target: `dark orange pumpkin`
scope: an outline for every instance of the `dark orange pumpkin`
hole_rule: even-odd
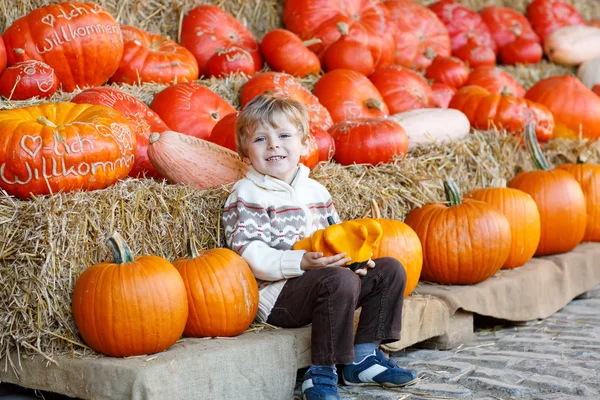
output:
[[[328,161],[332,159],[335,153],[335,143],[333,139],[329,133],[325,130],[321,128],[311,128],[311,133],[314,137],[317,143],[319,151],[319,161]]]
[[[318,98],[319,102],[328,110],[334,122],[360,118],[378,118],[388,116],[389,112],[388,108],[378,90],[367,77],[355,71],[343,69],[337,69],[328,72],[318,80],[313,90],[314,95]]]
[[[454,88],[460,88],[467,82],[470,72],[469,68],[459,59],[455,57],[443,57],[439,56],[434,59],[426,70],[425,77],[433,80],[436,82],[444,83]]]
[[[452,181],[446,181],[444,185],[448,203],[429,203],[410,211],[404,222],[417,233],[422,245],[424,258],[421,279],[442,284],[474,284],[482,281],[493,275],[502,267],[509,255],[511,243],[510,223],[503,214],[484,202],[471,199],[461,200],[457,189]]]
[[[263,68],[263,62],[258,41],[246,27],[234,17],[219,7],[212,5],[200,5],[188,12],[184,17],[182,22],[180,43],[192,53],[197,60],[200,76],[208,75],[207,65],[210,59],[218,52],[223,53],[226,49],[237,48],[245,50],[252,60],[252,73],[259,71]],[[217,64],[223,66],[223,60],[216,60],[211,73],[218,75],[222,72],[217,70]],[[231,71],[236,69],[232,66],[226,67]],[[235,63],[239,60],[231,60]],[[223,56],[217,55],[218,59]]]
[[[467,193],[465,197],[485,202],[499,211],[506,216],[510,224],[511,236],[511,243],[509,255],[502,268],[507,269],[515,268],[523,265],[532,258],[539,244],[541,232],[541,228],[540,215],[536,204],[532,197],[527,193],[520,190],[504,187],[494,187],[473,190]]]
[[[25,100],[33,97],[46,98],[51,97],[57,90],[59,83],[58,79],[52,68],[46,64],[35,60],[27,60],[16,63],[4,71],[0,78],[0,95],[12,100]]]
[[[517,39],[503,47],[500,53],[500,58],[503,64],[508,65],[514,65],[518,63],[523,64],[537,64],[543,57],[543,49],[539,42],[535,40],[520,38]]]
[[[324,69],[330,71],[337,69],[345,69],[352,70],[367,76],[373,72],[375,64],[371,53],[368,47],[362,43],[358,41],[350,39],[346,36],[344,36],[330,45],[322,56]]]
[[[105,9],[97,4],[66,1],[58,4],[53,4],[35,9],[27,15],[16,20],[4,33],[4,41],[7,49],[8,65],[12,65],[19,61],[30,59],[41,61],[53,68],[58,78],[63,90],[71,92],[78,88],[103,85],[117,70],[123,53],[123,41],[119,25],[113,16]]]
[[[195,82],[188,82],[170,86],[158,93],[153,100],[150,106],[161,118],[171,130],[179,132],[202,139],[207,139],[216,123],[225,116],[236,111],[229,103],[207,87]]]
[[[600,165],[586,163],[580,158],[576,164],[561,164],[556,168],[568,172],[574,177],[581,186],[586,202],[587,221],[585,234],[582,241],[595,242],[600,241]]]
[[[496,6],[487,6],[479,12],[482,19],[487,26],[499,50],[503,49],[508,44],[514,41],[518,38],[532,40],[538,43],[541,41],[538,36],[533,30],[528,20],[524,15],[512,8]]]
[[[586,25],[586,22],[576,9],[565,0],[532,0],[527,7],[526,15],[533,29],[542,41],[552,32],[561,27],[577,25]]]
[[[170,129],[167,126],[156,113],[135,97],[116,89],[108,87],[98,87],[85,90],[73,97],[72,102],[80,104],[90,104],[106,106],[116,110],[128,120],[130,128],[136,137],[136,142],[135,163],[128,176],[137,177],[143,176],[152,177],[160,177],[160,176],[150,161],[147,153],[149,142],[149,136],[154,132],[161,133]]]
[[[309,133],[307,140],[307,149],[305,154],[301,156],[299,162],[303,164],[310,169],[314,168],[318,164],[319,160],[319,151],[318,144],[316,140],[313,135]]]
[[[267,63],[271,69],[280,72],[286,72],[294,76],[302,78],[311,74],[316,75],[321,71],[321,64],[317,55],[306,47],[318,42],[314,40],[302,41],[297,35],[290,31],[283,29],[275,29],[268,32],[263,38],[260,45],[262,53]]]
[[[188,317],[188,303],[186,289],[183,279],[173,265],[163,258],[151,255],[134,257],[122,238],[118,233],[114,233],[109,240],[114,257],[114,262],[103,262],[87,268],[79,277],[75,285],[72,300],[72,310],[75,323],[85,342],[94,350],[107,356],[124,357],[157,353],[166,350],[180,338]]]
[[[257,313],[259,296],[257,283],[249,266],[244,259],[231,250],[224,248],[220,248],[199,252],[191,240],[187,258],[176,259],[173,264],[183,279],[187,295],[187,303],[189,307],[189,314],[183,335],[193,337],[230,337],[240,335],[250,326]]]
[[[520,97],[524,97],[526,92],[519,82],[508,73],[495,66],[481,66],[471,71],[466,85],[476,85],[484,88],[494,94],[505,94]]]
[[[398,65],[389,66],[378,68],[369,78],[381,95],[391,114],[395,114],[414,109],[434,107],[436,103],[433,98],[433,93],[430,86],[422,76],[411,70]]]
[[[470,38],[466,44],[453,52],[454,56],[462,60],[472,68],[488,65],[495,65],[496,61],[496,55],[491,47],[478,43],[476,39]]]
[[[235,126],[236,122],[239,112],[234,112],[227,115],[217,122],[213,128],[210,135],[207,140],[214,143],[229,149],[237,153]]]
[[[1,35],[0,36],[0,74],[1,76],[6,67],[7,63],[7,55],[5,45]]]
[[[582,240],[585,234],[587,221],[585,197],[580,185],[574,177],[566,171],[559,169],[550,169],[536,140],[534,126],[531,124],[526,127],[525,142],[534,166],[534,171],[521,172],[509,183],[509,187],[518,189],[530,194],[537,204],[540,215],[541,225],[541,235],[540,242],[535,255],[540,256],[567,252],[573,250]]]
[[[332,126],[329,131],[335,142],[336,151],[334,157],[337,162],[343,165],[358,164],[368,164],[373,165],[392,161],[395,156],[405,155],[408,149],[408,137],[401,125],[391,119],[383,118],[361,118],[357,119],[340,121]]]
[[[127,176],[134,164],[136,144],[136,137],[131,131],[127,120],[118,112],[108,107],[85,104],[65,103],[46,103],[41,105],[0,111],[0,188],[6,190],[8,194],[27,199],[31,194],[40,195],[77,190],[92,190],[104,188]]]
[[[482,87],[476,86],[465,86],[458,90],[450,102],[449,107],[462,111],[470,121],[472,126],[478,129],[488,129],[492,126],[505,129],[509,132],[515,133],[523,130],[527,124],[532,123],[536,126],[535,130],[539,140],[545,142],[551,138],[554,127],[554,119],[552,113],[543,105],[522,98],[500,94],[492,94]]]
[[[111,78],[111,82],[120,83],[126,83],[132,85],[148,82],[170,85],[176,83],[192,81],[198,78],[198,65],[192,53],[184,47],[161,35],[151,33],[133,26],[121,26],[124,43],[124,50],[119,67]]]
[[[251,52],[241,47],[228,47],[230,48],[217,49],[213,56],[208,61],[206,64],[206,74],[210,77],[214,76],[220,78],[222,78],[233,73],[241,73],[250,76],[258,71],[255,64]]]

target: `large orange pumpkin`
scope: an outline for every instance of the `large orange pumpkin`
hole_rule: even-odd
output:
[[[579,137],[595,139],[600,137],[600,98],[589,89],[575,76],[553,76],[539,81],[527,91],[525,98],[545,106],[553,113],[555,124],[552,136],[556,138],[579,138]]]
[[[127,176],[134,164],[136,145],[136,137],[131,131],[127,120],[118,112],[108,107],[85,104],[65,103],[46,103],[36,106],[0,111],[0,187],[12,195],[22,198],[28,198],[31,194],[39,195],[83,189],[91,190],[104,188]]]
[[[72,102],[80,104],[92,104],[106,106],[116,110],[128,120],[130,127],[136,138],[136,142],[135,163],[129,174],[131,177],[138,177],[144,175],[148,177],[159,177],[158,173],[149,160],[147,152],[150,134],[154,132],[160,133],[169,129],[156,113],[135,97],[116,89],[108,87],[97,87],[85,90],[73,97]]]
[[[186,324],[188,313],[188,302],[184,281],[173,265],[163,258],[151,255],[135,257],[117,232],[108,239],[114,256],[114,262],[103,262],[87,268],[79,277],[75,285],[72,300],[72,310],[75,323],[85,342],[94,350],[105,355],[116,357],[123,357],[157,353],[167,349],[180,338]]]
[[[369,79],[377,89],[381,95],[391,114],[395,114],[414,109],[425,108],[430,108],[435,106],[432,89],[423,77],[410,69],[397,65],[393,65],[376,69]]]
[[[236,48],[242,50],[251,57],[252,71],[256,72],[262,69],[263,63],[258,41],[250,31],[239,21],[233,16],[217,6],[211,5],[201,5],[194,8],[185,15],[182,21],[180,43],[194,54],[197,61],[200,75],[206,76],[208,72],[207,66],[213,56],[221,58],[223,53],[229,49]],[[215,65],[212,73],[218,76],[220,72]],[[219,63],[223,69],[228,66]],[[236,63],[236,59],[232,59],[231,63]]]
[[[586,207],[587,217],[586,230],[582,241],[587,241],[596,242],[600,241],[600,165],[584,163],[580,158],[576,164],[561,164],[556,168],[568,172],[577,180],[581,187],[586,201]]]
[[[6,45],[9,65],[28,59],[40,60],[53,68],[60,81],[63,90],[71,92],[78,88],[103,85],[117,70],[123,53],[123,42],[119,24],[108,11],[97,4],[73,2],[67,2],[49,5],[35,9],[27,15],[16,20],[4,33],[4,40]]]
[[[382,96],[372,82],[365,76],[353,70],[341,69],[337,69],[328,72],[318,80],[314,87],[313,92],[320,102],[329,112],[334,122],[362,118],[381,118],[389,115],[389,110]]]
[[[198,65],[192,53],[184,47],[171,40],[160,35],[151,33],[133,26],[121,26],[124,43],[124,52],[118,69],[111,78],[111,82],[122,83],[133,85],[148,82],[170,85],[176,83],[192,81],[198,78]]]
[[[423,280],[445,284],[474,284],[482,281],[493,275],[502,267],[509,255],[511,243],[510,225],[508,219],[500,212],[491,206],[481,201],[470,199],[461,200],[453,181],[446,181],[444,185],[449,205],[442,203],[429,203],[410,211],[404,222],[417,233],[423,247],[423,267],[421,276]]]
[[[207,87],[195,82],[188,82],[170,86],[158,93],[154,98],[150,106],[161,118],[171,130],[179,132],[202,139],[207,139],[215,125],[225,116],[236,111],[229,103]]]
[[[393,64],[395,46],[393,34],[394,27],[387,10],[379,0],[285,0],[283,14],[283,21],[286,28],[296,34],[303,40],[318,38],[322,42],[309,47],[321,56],[324,51],[333,43],[345,36],[368,47],[372,55],[375,67]]]
[[[189,308],[189,314],[183,335],[193,337],[228,337],[240,335],[249,327],[256,315],[258,308],[259,295],[257,283],[249,266],[244,259],[231,250],[224,248],[219,248],[198,252],[192,239],[189,241],[187,258],[176,259],[173,264],[183,279],[187,293],[187,304]]]
[[[536,140],[533,124],[526,127],[525,143],[530,154],[535,170],[521,172],[509,183],[509,187],[518,189],[530,194],[537,204],[540,215],[541,227],[541,235],[540,242],[535,255],[540,256],[567,252],[573,250],[582,240],[586,231],[587,218],[585,197],[580,185],[574,177],[566,171],[559,169],[550,169]]]
[[[493,187],[473,190],[467,193],[465,197],[482,201],[492,206],[506,216],[510,224],[511,232],[511,243],[510,252],[508,258],[501,268],[508,269],[515,268],[523,265],[532,258],[539,244],[541,232],[541,228],[540,215],[536,203],[530,195],[520,190],[503,187]]]

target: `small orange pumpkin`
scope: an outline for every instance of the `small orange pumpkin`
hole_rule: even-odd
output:
[[[183,335],[193,337],[228,337],[240,335],[250,326],[257,313],[259,296],[257,283],[249,266],[244,259],[230,249],[220,248],[199,252],[191,239],[188,244],[188,257],[175,260],[173,264],[183,279],[187,293],[187,304],[189,304],[189,314]]]
[[[156,353],[167,349],[179,339],[185,327],[188,315],[188,304],[186,291],[183,280],[173,265],[163,258],[151,255],[138,257],[134,257],[122,237],[115,231],[108,241],[114,256],[114,262],[104,262],[87,268],[79,277],[75,285],[72,300],[72,310],[75,323],[86,343],[94,350],[105,355],[116,357],[123,357]]]

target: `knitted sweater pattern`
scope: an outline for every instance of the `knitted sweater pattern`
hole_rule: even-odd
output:
[[[235,184],[226,202],[222,216],[227,246],[242,256],[248,263],[257,280],[260,295],[257,321],[262,322],[266,321],[287,279],[303,275],[300,265],[304,250],[291,250],[295,242],[329,225],[326,219],[331,215],[337,223],[339,218],[329,193],[320,183],[308,177],[310,170],[300,163],[296,176],[289,185],[281,180],[261,174],[251,167],[246,176]]]

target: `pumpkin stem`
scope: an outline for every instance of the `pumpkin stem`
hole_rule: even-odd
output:
[[[437,54],[436,53],[432,48],[428,47],[425,51],[424,54],[425,58],[429,59],[427,60],[432,60],[436,58]]]
[[[586,155],[580,154],[577,158],[576,164],[586,164],[588,159]]]
[[[335,225],[335,221],[333,217],[331,216],[329,216],[328,215],[327,220],[330,226],[331,225]]]
[[[108,242],[113,254],[115,264],[121,264],[135,261],[133,255],[130,249],[125,242],[123,238],[119,233],[115,231],[108,240]]]
[[[349,31],[349,26],[344,22],[338,22],[336,25],[336,26],[340,33],[344,36],[348,35]]]
[[[381,218],[381,214],[380,209],[375,199],[371,199],[371,204],[372,218],[377,218],[375,219]]]
[[[189,259],[193,259],[199,256],[199,253],[197,248],[195,239],[194,237],[190,237],[187,242],[187,249],[188,257]]]
[[[160,134],[156,132],[154,132],[150,134],[149,139],[149,143],[152,144],[159,140]]]
[[[315,44],[319,44],[322,43],[321,39],[317,38],[313,38],[302,42],[302,45],[306,47],[307,47],[311,46]]]
[[[56,125],[45,117],[43,116],[38,116],[36,119],[36,121],[42,125],[55,128],[58,126]]]
[[[379,111],[383,111],[383,106],[384,106],[382,101],[377,99],[372,98],[368,98],[365,103],[368,108],[371,109],[375,108],[379,110]]]
[[[460,205],[462,203],[458,188],[455,183],[452,179],[448,179],[444,181],[444,188],[447,202],[449,203],[449,207]]]
[[[536,137],[535,128],[535,124],[530,122],[525,128],[525,145],[528,152],[532,161],[533,167],[538,170],[551,170],[542,152]]]

